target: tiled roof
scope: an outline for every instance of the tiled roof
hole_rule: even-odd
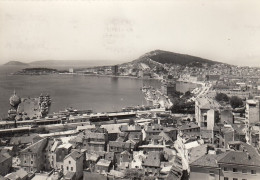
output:
[[[141,131],[142,129],[140,125],[122,125],[120,129],[121,129],[122,132],[127,131]]]
[[[249,155],[245,152],[237,151],[230,151],[226,153],[225,156],[218,160],[219,163],[228,164],[244,165],[247,166],[260,166],[260,158],[255,156]]]
[[[104,159],[100,159],[97,163],[96,165],[101,166],[109,166],[111,163],[112,162]]]
[[[160,167],[161,162],[160,158],[160,154],[161,153],[152,151],[150,152],[149,152],[146,158],[145,158],[143,163],[142,164],[143,166],[156,167]]]
[[[76,172],[74,172],[68,171],[65,175],[65,179],[73,179],[73,178],[76,174]]]
[[[32,143],[35,138],[39,138],[41,139],[39,135],[37,134],[30,134],[29,136],[27,135],[20,136],[18,137],[12,137],[10,141],[10,144],[17,144],[15,145],[23,144],[27,144]]]
[[[131,146],[131,144],[127,142],[112,141],[110,141],[109,144],[109,146],[115,147],[119,147],[130,148]]]
[[[64,159],[64,160],[69,157],[72,157],[75,161],[81,157],[83,155],[80,151],[74,150],[74,151],[67,155]]]
[[[218,166],[216,158],[217,158],[217,155],[209,154],[207,154],[203,156],[194,161],[189,165],[193,166],[197,166],[210,167],[217,168]]]
[[[0,163],[4,162],[5,161],[10,158],[12,157],[7,153],[0,153]]]
[[[87,139],[105,139],[105,137],[104,133],[97,133],[89,131],[85,131],[85,133],[84,138]]]
[[[21,153],[25,153],[28,152],[33,153],[37,153],[42,152],[47,144],[48,141],[46,137],[45,139],[43,139],[29,146],[21,151]]]
[[[199,128],[199,126],[197,124],[193,123],[187,123],[189,124],[185,124],[180,127],[180,130],[185,130],[190,129]]]

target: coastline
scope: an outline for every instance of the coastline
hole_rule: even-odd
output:
[[[126,78],[134,79],[147,80],[151,79],[152,80],[156,80],[160,81],[163,79],[151,78],[142,78],[134,76],[124,76],[120,75],[120,76],[113,75],[97,74],[88,74],[72,73],[59,73],[57,74],[64,75],[72,75],[87,76],[95,76],[100,77],[98,76],[103,77],[107,77]]]

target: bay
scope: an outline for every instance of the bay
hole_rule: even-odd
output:
[[[121,110],[123,107],[141,105],[150,105],[145,100],[143,95],[140,89],[144,84],[156,87],[160,87],[160,83],[158,80],[148,79],[144,80],[132,78],[109,77],[99,76],[69,75],[54,74],[46,75],[9,75],[12,73],[22,68],[20,67],[14,67],[0,66],[0,117],[7,117],[7,112],[10,107],[9,102],[9,98],[13,93],[14,89],[20,97],[38,97],[41,93],[44,95],[48,93],[52,99],[52,104],[50,108],[50,113],[57,112],[66,108],[71,107],[78,109],[90,109],[96,112],[108,112]]]

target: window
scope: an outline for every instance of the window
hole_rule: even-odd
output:
[[[256,170],[251,170],[251,174],[256,174]]]
[[[31,161],[31,164],[33,164],[33,161]]]
[[[239,180],[237,178],[233,178],[233,180]]]
[[[233,172],[238,172],[237,168],[233,168]]]
[[[71,161],[69,161],[69,164],[71,164]]]
[[[26,160],[23,162],[26,163]]]
[[[229,178],[228,177],[224,177],[224,180],[229,180]]]
[[[67,165],[67,170],[69,170],[69,167]]]
[[[61,165],[61,169],[63,169],[63,165]]]
[[[242,173],[247,173],[247,170],[246,169],[242,169]]]
[[[73,171],[73,167],[71,167],[71,171]]]
[[[241,179],[244,180],[248,180],[246,179]]]
[[[228,171],[228,168],[226,167],[224,167],[224,171]]]

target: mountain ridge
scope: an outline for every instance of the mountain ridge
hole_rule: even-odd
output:
[[[199,66],[202,64],[214,65],[215,64],[226,64],[220,62],[207,59],[190,55],[177,53],[172,52],[168,51],[159,50],[155,50],[147,53],[132,61],[134,63],[139,61],[140,62],[150,59],[161,64],[176,64],[186,66]]]
[[[141,63],[150,64],[152,67],[157,66],[164,66],[164,64],[172,64],[186,66],[201,66],[201,68],[203,64],[211,65],[218,64],[227,64],[203,58],[185,54],[176,53],[168,51],[160,50],[155,50],[146,53],[142,55],[138,58],[132,61],[123,63],[123,62],[109,60],[87,60],[89,61],[83,60],[45,60],[33,61],[29,63],[25,63],[18,61],[10,61],[4,65],[30,66],[33,67],[50,67],[54,66],[69,67],[80,67],[84,66],[85,67],[106,66],[118,64],[119,65],[131,64],[131,63],[136,65]]]

